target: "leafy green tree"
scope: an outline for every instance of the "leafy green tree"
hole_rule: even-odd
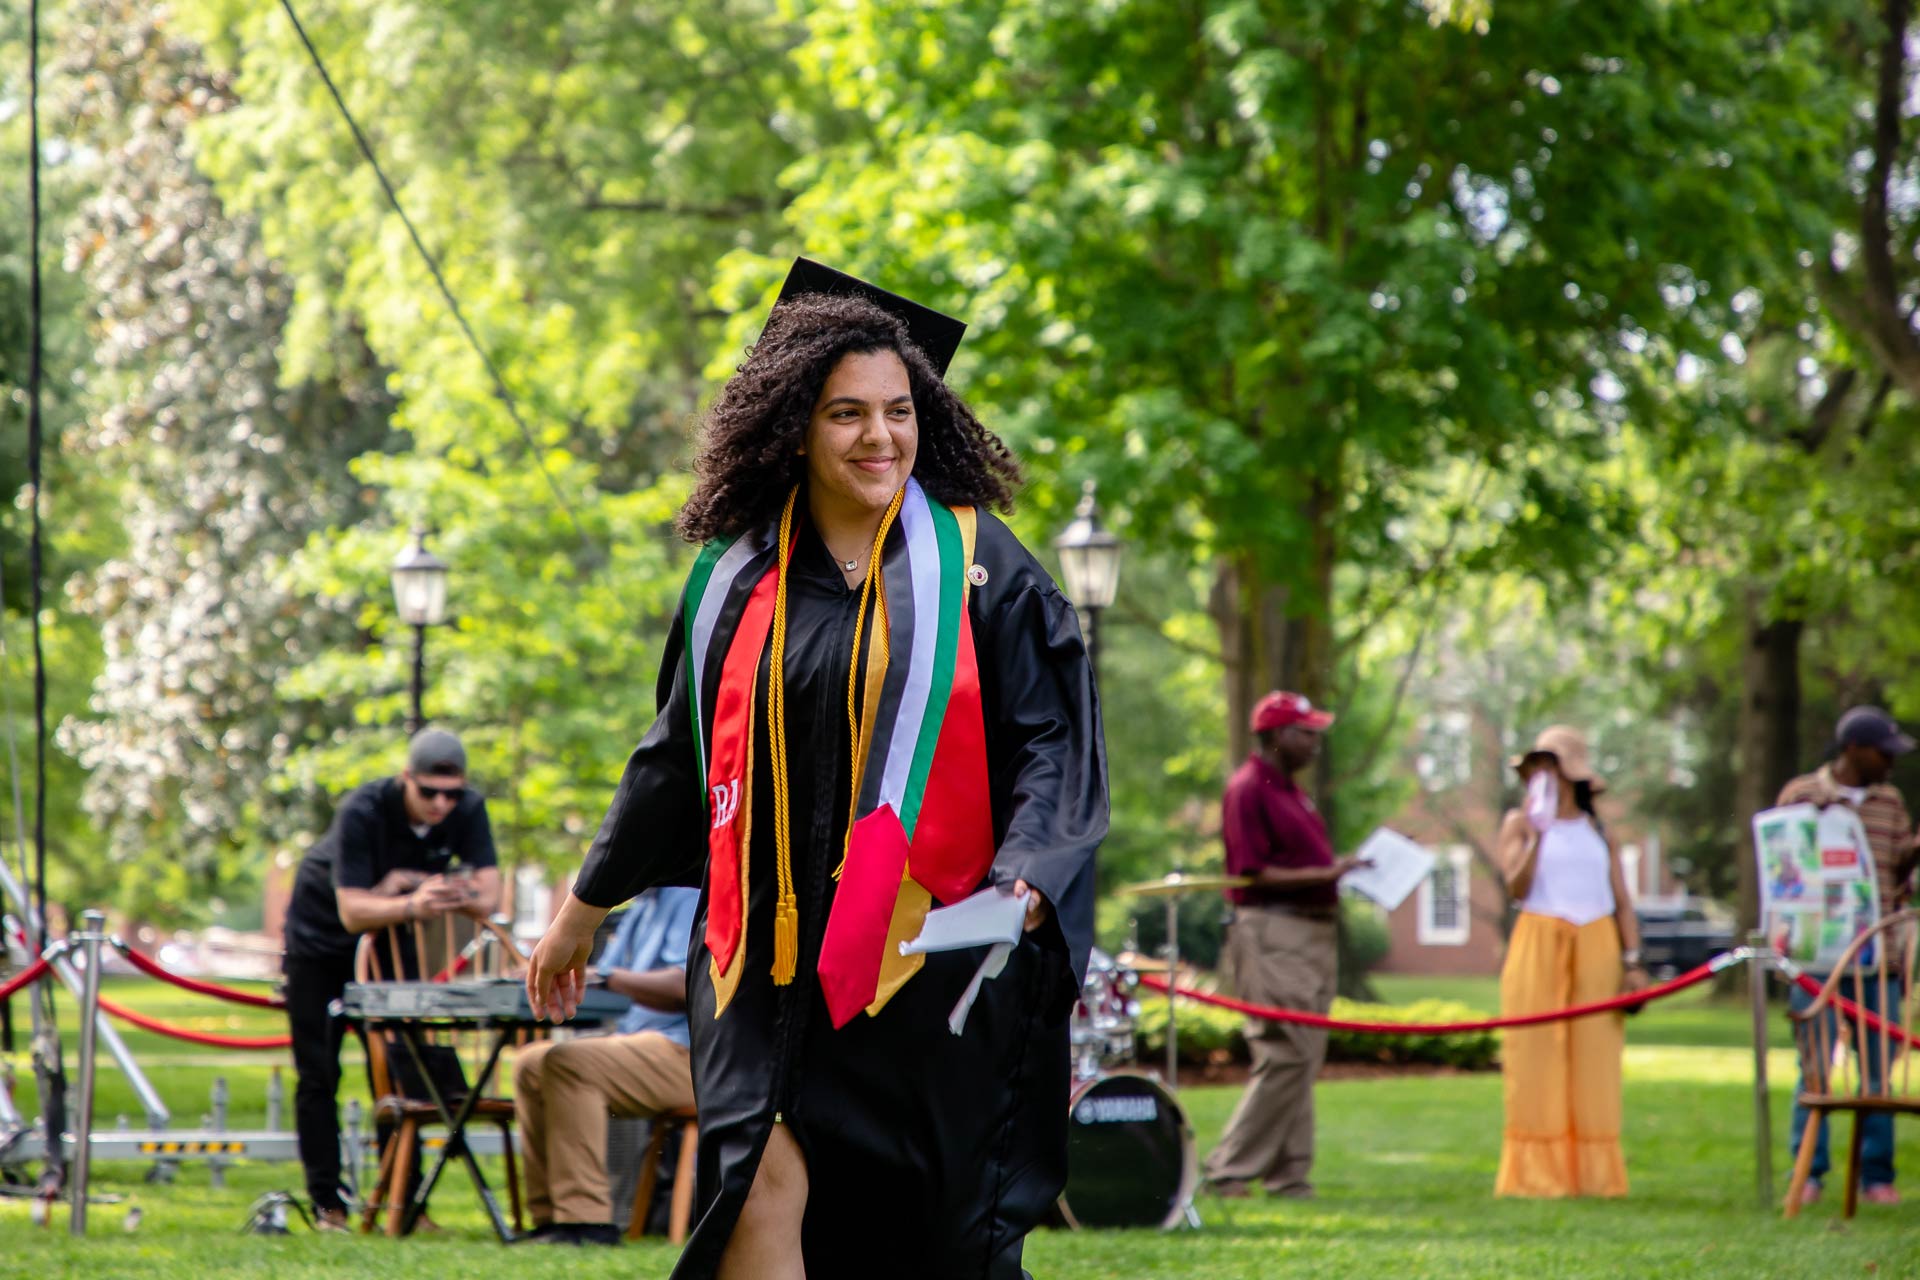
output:
[[[785,58],[798,30],[753,0],[711,6],[433,3],[398,11],[362,0],[300,5],[308,29],[528,426],[528,439],[507,414],[281,11],[222,0],[194,0],[181,13],[234,72],[239,103],[195,132],[222,197],[253,214],[293,288],[280,351],[286,376],[315,376],[333,365],[325,335],[354,326],[382,362],[402,437],[365,452],[350,467],[378,511],[316,532],[293,562],[289,585],[306,609],[349,622],[355,637],[305,661],[284,688],[347,709],[350,725],[288,758],[278,785],[335,791],[397,766],[411,636],[388,606],[387,567],[414,523],[430,527],[436,552],[451,563],[452,625],[428,637],[428,715],[464,732],[477,780],[489,793],[504,860],[569,866],[600,817],[623,759],[652,716],[653,672],[688,554],[667,529],[686,482],[678,470],[725,318],[710,300],[716,262],[731,249],[766,247],[780,234],[778,173],[832,116],[794,107]]]
[[[1817,47],[1738,6],[1427,6],[1360,0],[1301,8],[1254,1],[1088,5],[1052,0],[937,5],[874,0],[810,9],[802,65],[868,127],[790,170],[801,192],[787,215],[810,248],[967,312],[981,331],[961,375],[1048,476],[1100,475],[1103,494],[1124,496],[1130,534],[1211,565],[1210,604],[1226,674],[1227,729],[1237,757],[1250,700],[1277,683],[1326,698],[1350,635],[1335,627],[1338,569],[1356,564],[1394,593],[1443,545],[1408,546],[1392,531],[1431,500],[1450,460],[1475,459],[1500,473],[1517,497],[1486,555],[1512,567],[1570,579],[1629,530],[1625,505],[1584,478],[1610,446],[1607,419],[1577,411],[1598,397],[1632,398],[1634,365],[1619,337],[1669,334],[1682,343],[1720,324],[1731,288],[1775,226],[1801,214],[1780,204],[1754,157],[1785,163],[1826,139],[1807,111],[1806,69]],[[1768,128],[1783,108],[1795,127]]]
[[[76,0],[66,11],[57,73],[77,158],[68,181],[90,187],[68,235],[68,261],[91,293],[90,415],[67,439],[110,489],[122,543],[73,582],[71,603],[99,626],[104,655],[89,711],[64,723],[60,740],[89,773],[84,809],[110,833],[108,865],[121,871],[119,905],[155,917],[193,918],[222,887],[247,883],[265,865],[260,853],[312,821],[312,793],[267,787],[290,751],[321,734],[336,717],[323,703],[284,696],[289,671],[350,632],[308,612],[288,587],[285,558],[315,529],[360,518],[361,496],[343,464],[384,437],[387,405],[363,350],[341,341],[333,379],[284,384],[273,342],[286,320],[287,289],[248,216],[231,216],[195,164],[188,127],[233,105],[225,77],[207,67],[198,47],[169,28],[163,9],[115,0]]]

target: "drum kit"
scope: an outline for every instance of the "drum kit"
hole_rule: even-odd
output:
[[[1068,1177],[1056,1209],[1069,1228],[1200,1226],[1192,1200],[1199,1181],[1192,1128],[1177,1098],[1177,1042],[1173,1012],[1173,983],[1169,981],[1167,1070],[1164,1079],[1122,1066],[1134,1057],[1138,970],[1096,948],[1091,955],[1085,981],[1069,1025],[1074,1078],[1069,1103]],[[1135,896],[1164,896],[1167,905],[1168,975],[1176,973],[1179,959],[1177,905],[1180,894],[1240,887],[1249,881],[1232,877],[1175,874],[1121,890]]]

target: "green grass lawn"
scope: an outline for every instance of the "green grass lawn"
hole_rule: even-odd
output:
[[[1920,1276],[1920,1194],[1897,1210],[1864,1208],[1853,1224],[1838,1227],[1836,1197],[1793,1224],[1755,1208],[1746,1006],[1688,994],[1639,1015],[1629,1026],[1626,1147],[1634,1192],[1622,1202],[1516,1203],[1490,1197],[1499,1144],[1501,1101],[1498,1074],[1353,1080],[1320,1086],[1318,1199],[1312,1203],[1201,1200],[1202,1232],[1037,1232],[1027,1250],[1028,1265],[1041,1280],[1126,1280],[1137,1276],[1270,1280],[1309,1276],[1462,1277],[1762,1277]],[[229,1170],[227,1189],[214,1190],[204,1167],[188,1164],[172,1186],[148,1186],[139,1163],[102,1163],[95,1166],[95,1187],[140,1205],[145,1217],[135,1232],[122,1230],[126,1204],[94,1206],[90,1239],[70,1240],[61,1209],[52,1230],[32,1230],[26,1203],[0,1199],[0,1277],[187,1280],[264,1275],[276,1280],[368,1274],[399,1280],[482,1275],[507,1264],[459,1170],[451,1171],[433,1206],[445,1234],[402,1241],[314,1236],[266,1239],[235,1234],[250,1201],[265,1190],[298,1187],[297,1166],[244,1164]],[[182,1124],[198,1123],[215,1073],[231,1081],[234,1125],[262,1123],[266,1072],[282,1054],[219,1055],[136,1033],[129,1038]],[[515,1250],[510,1261],[513,1277],[664,1277],[674,1251],[651,1242],[614,1251]],[[272,1017],[130,982],[109,988],[147,1011],[214,1030],[272,1032]],[[1490,980],[1415,981],[1395,977],[1380,984],[1391,1000],[1439,994],[1491,1009],[1496,995]],[[1194,1088],[1184,1093],[1203,1151],[1217,1136],[1237,1096],[1232,1088]],[[103,1126],[138,1109],[118,1072],[102,1071],[99,1110]],[[1792,1056],[1777,1046],[1770,1056],[1776,1131],[1784,1127]],[[1900,1164],[1920,1171],[1920,1125],[1901,1129]],[[14,1058],[22,1109],[32,1110],[34,1092],[24,1055]],[[1775,1009],[1775,1043],[1785,1045],[1784,1020]],[[1784,1157],[1776,1159],[1776,1193],[1785,1187]],[[1836,1152],[1845,1152],[1845,1122],[1836,1133]]]

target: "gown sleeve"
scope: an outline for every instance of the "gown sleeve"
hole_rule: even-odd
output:
[[[609,909],[654,886],[699,887],[708,853],[690,699],[682,616],[677,610],[667,639],[656,691],[657,717],[630,756],[614,796],[573,886],[573,894],[586,904]]]
[[[1052,921],[1036,935],[1044,945],[1064,950],[1077,986],[1084,978],[1094,930],[1095,856],[1110,821],[1103,730],[1085,644],[1072,606],[1024,551],[1007,593],[990,603],[977,634],[995,823],[999,839],[991,877],[999,885],[1022,879],[1039,890],[1052,906]]]

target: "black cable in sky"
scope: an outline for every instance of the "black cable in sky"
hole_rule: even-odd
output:
[[[279,0],[282,7],[357,144],[379,182],[391,206],[407,230],[413,244],[431,274],[460,329],[490,376],[496,395],[523,438],[534,461],[591,557],[597,549],[545,463],[542,453],[496,365],[467,320],[438,263],[408,215],[363,130],[351,112],[293,6],[292,0]]]
[[[48,943],[45,819],[47,775],[46,756],[46,685],[41,630],[43,559],[41,513],[43,431],[42,426],[43,358],[41,247],[40,127],[38,105],[39,71],[39,0],[32,0],[29,12],[29,262],[28,461],[30,494],[30,587],[35,725],[35,810],[34,823],[35,893],[38,898],[37,952],[44,953]]]
[[[39,84],[39,0],[29,0],[29,261],[28,462],[31,491],[30,586],[35,718],[35,799],[34,844],[35,884],[29,891],[29,914],[38,918],[27,922],[41,955],[47,950],[49,919],[45,841],[46,781],[46,682],[41,630],[43,562],[41,514],[42,480],[43,307],[42,303]],[[67,1130],[66,1089],[53,996],[54,984],[51,973],[35,985],[33,997],[34,1045],[33,1059],[46,1133],[57,1136]],[[42,1194],[56,1194],[65,1181],[64,1147],[50,1137],[41,1175]]]

